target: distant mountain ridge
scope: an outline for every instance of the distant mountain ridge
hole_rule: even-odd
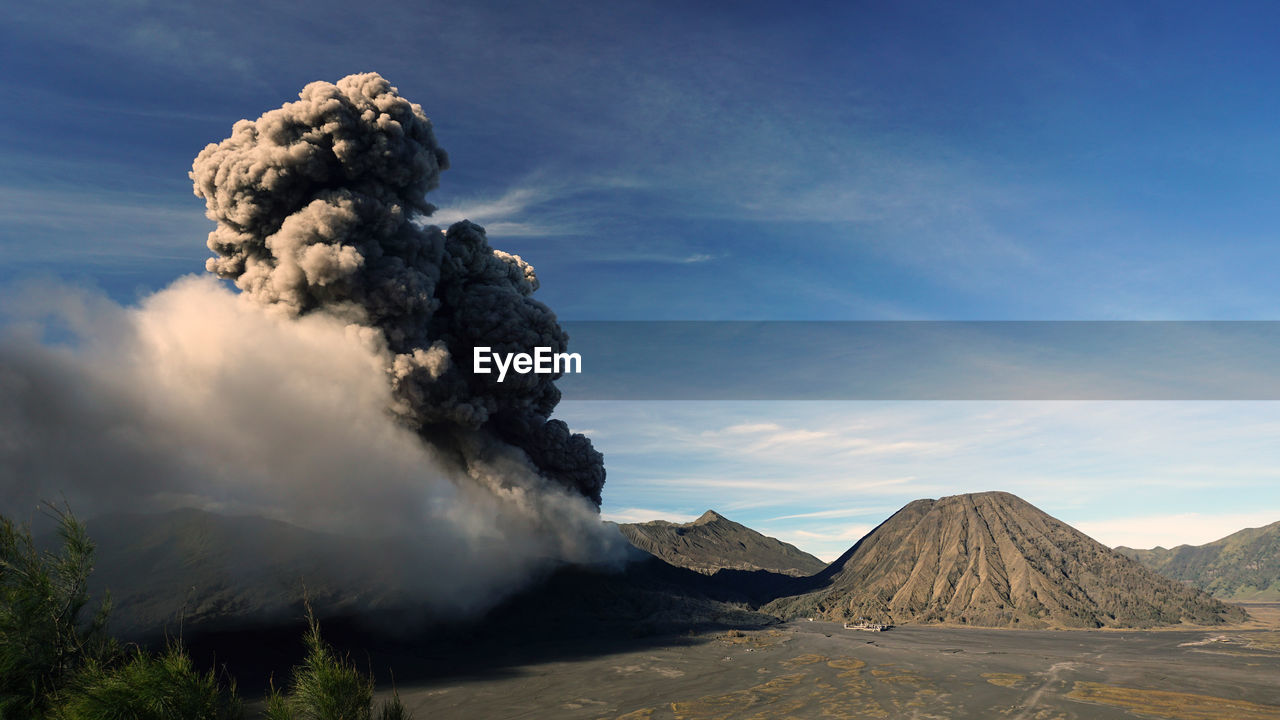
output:
[[[673,565],[711,575],[720,570],[765,571],[798,577],[811,575],[824,570],[826,563],[792,545],[762,534],[721,515],[711,509],[695,520],[687,523],[675,523],[661,520],[619,525],[620,532],[635,546]]]
[[[834,620],[868,618],[898,623],[950,623],[1002,627],[1143,627],[1184,623],[1217,624],[1243,621],[1247,614],[1180,582],[1168,579],[1113,551],[1010,494],[997,492],[913,501],[894,514],[831,565],[710,511],[691,523],[654,522],[619,526],[620,533],[651,555],[616,572],[587,568],[548,568],[548,575],[507,600],[486,622],[515,632],[538,623],[571,629],[586,617],[597,627],[666,632],[693,625],[771,622],[771,618],[818,616]],[[375,547],[261,518],[220,516],[194,509],[151,516],[125,515],[90,519],[86,524],[99,549],[94,588],[112,588],[114,632],[133,637],[179,628],[214,630],[297,619],[303,590],[323,616],[383,616],[395,623],[432,615],[405,580],[406,563],[393,543]]]
[[[1122,546],[1115,549],[1161,575],[1181,581],[1221,599],[1242,602],[1280,602],[1280,521],[1263,527],[1245,529],[1215,541],[1198,546],[1182,545],[1172,548],[1136,549]]]
[[[1214,624],[1244,621],[1244,611],[1156,574],[1007,492],[989,492],[915,501],[903,507],[812,580],[807,591],[773,601],[762,609],[786,617],[816,615],[832,619],[872,619],[897,623],[951,623],[1003,627],[1142,627],[1183,623]]]

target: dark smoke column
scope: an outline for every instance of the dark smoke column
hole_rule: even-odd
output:
[[[468,370],[474,346],[490,346],[495,353],[528,352],[539,345],[564,353],[568,340],[551,310],[530,296],[539,286],[533,268],[518,257],[490,247],[482,228],[464,220],[444,231],[419,222],[436,209],[424,199],[449,164],[421,107],[404,99],[377,73],[306,85],[298,100],[251,121],[237,121],[229,138],[200,152],[190,173],[196,195],[206,200],[208,217],[218,223],[207,243],[217,256],[206,261],[208,270],[230,280],[255,301],[290,315],[323,312],[348,320],[368,341],[387,348],[387,372],[398,402],[393,410],[419,434],[465,464],[492,450],[494,440],[521,449],[538,473],[599,503],[605,476],[602,457],[584,435],[571,433],[563,421],[549,419],[560,398],[553,375],[510,375],[499,385],[495,375],[475,375]]]

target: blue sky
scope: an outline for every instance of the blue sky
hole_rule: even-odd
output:
[[[26,3],[8,10],[0,44],[0,283],[46,274],[97,287],[126,304],[202,267],[209,223],[186,175],[196,152],[228,135],[232,123],[288,102],[309,81],[377,70],[424,107],[453,163],[433,197],[442,222],[466,216],[486,226],[495,246],[520,254],[539,270],[542,299],[567,320],[1200,320],[1276,319],[1280,172],[1280,55],[1271,36],[1280,12],[1270,4],[1006,3],[379,3],[179,3],[124,1]],[[909,499],[953,492],[1006,488],[1087,529],[1108,542],[1205,541],[1257,514],[1280,519],[1267,438],[1280,415],[1271,404],[900,404],[572,403],[560,409],[570,424],[590,429],[609,461],[606,513],[695,516],[710,505],[825,554]],[[901,436],[941,452],[814,453],[813,437],[876,442]],[[712,482],[751,474],[742,460],[763,447],[776,462],[752,489]],[[688,492],[655,492],[656,478],[685,478]],[[1175,483],[1170,457],[1200,473],[1194,482]],[[863,515],[828,516],[836,496]],[[1146,528],[1144,536],[1119,538],[1124,528]]]

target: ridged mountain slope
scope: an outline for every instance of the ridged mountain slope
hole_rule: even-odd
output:
[[[815,574],[827,567],[824,562],[792,545],[767,536],[709,510],[695,521],[683,524],[661,521],[619,525],[620,531],[633,545],[671,564],[707,574],[723,569],[754,571],[762,570],[799,577]]]
[[[1134,559],[1150,569],[1170,578],[1185,582],[1218,598],[1236,601],[1271,602],[1280,601],[1280,521],[1263,527],[1245,529],[1218,540],[1199,546],[1181,545],[1171,549],[1158,548],[1143,550],[1117,546],[1116,551]]]
[[[867,618],[896,623],[954,623],[1000,627],[1142,627],[1183,623],[1212,624],[1243,621],[1245,612],[1152,572],[1013,495],[1001,491],[913,501],[884,522],[811,581],[815,586],[808,593],[772,601],[765,609],[786,616],[819,615],[833,619]]]
[[[217,628],[246,622],[299,617],[304,594],[321,615],[360,611],[406,602],[402,584],[396,583],[395,545],[388,541],[364,541],[361,545],[343,537],[315,532],[279,521],[247,516],[224,516],[190,508],[154,515],[120,514],[89,519],[85,524],[98,549],[90,587],[97,593],[110,589],[113,605],[111,631],[129,639],[165,630]],[[368,562],[370,558],[389,558],[386,564]]]

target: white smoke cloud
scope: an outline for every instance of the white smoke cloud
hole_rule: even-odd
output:
[[[105,299],[47,288],[44,304],[27,288],[22,317],[10,317],[0,349],[0,493],[6,514],[21,513],[41,500],[64,497],[74,509],[89,514],[188,507],[277,518],[310,529],[366,538],[393,537],[406,549],[403,586],[426,606],[450,610],[481,608],[517,586],[536,568],[556,561],[599,562],[617,556],[617,537],[601,524],[594,503],[542,477],[520,452],[477,433],[469,438],[470,461],[464,465],[442,455],[387,411],[394,398],[384,373],[388,352],[377,335],[322,313],[293,318],[272,314],[209,278],[187,277],[129,309]],[[34,330],[60,327],[72,333],[72,343],[43,342]]]

